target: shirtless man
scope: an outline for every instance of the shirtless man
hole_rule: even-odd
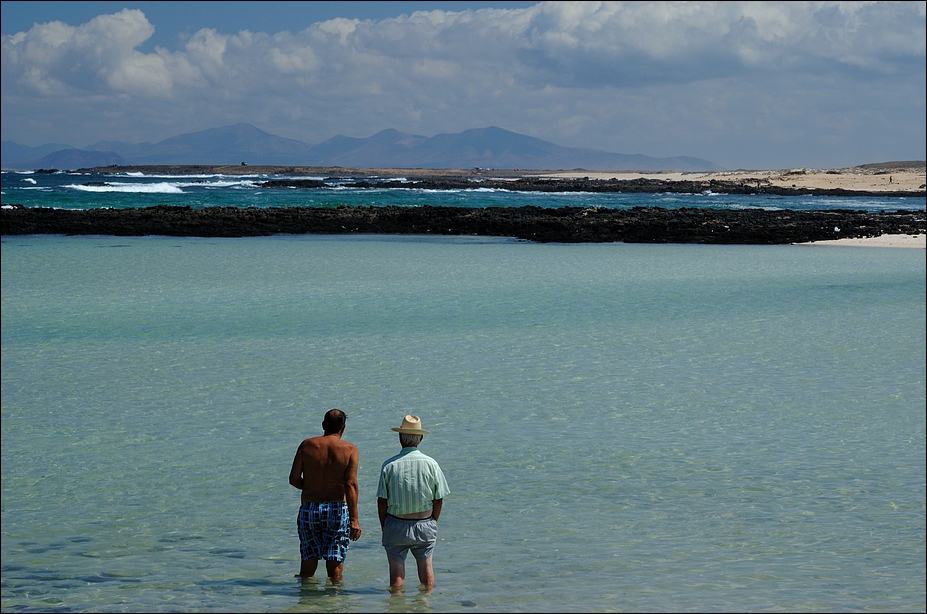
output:
[[[301,562],[299,576],[304,578],[313,577],[320,559],[326,560],[327,575],[333,583],[341,583],[345,557],[351,540],[356,541],[362,535],[358,515],[358,490],[357,473],[360,456],[355,445],[342,440],[347,416],[340,409],[332,409],[325,414],[322,424],[324,435],[306,439],[300,444],[294,459],[288,483],[302,491],[301,500],[297,523],[300,540]]]

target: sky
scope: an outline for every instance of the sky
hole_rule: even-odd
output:
[[[1,138],[32,146],[52,142],[84,147],[100,141],[155,142],[180,134],[245,122],[276,135],[315,145],[338,134],[365,138],[387,128],[424,136],[495,126],[567,146],[660,157],[689,156],[703,158],[730,169],[837,168],[873,162],[927,159],[927,2],[49,2],[2,2]]]

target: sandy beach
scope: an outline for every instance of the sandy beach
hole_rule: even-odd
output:
[[[650,179],[666,181],[700,181],[721,180],[763,186],[816,190],[839,188],[849,190],[890,193],[924,191],[927,184],[927,168],[924,161],[916,162],[894,162],[871,164],[839,169],[818,169],[800,168],[776,170],[745,170],[702,172],[611,172],[576,170],[546,173],[539,176],[554,178],[576,178],[629,180],[634,179]]]
[[[860,238],[853,238],[825,241],[819,241],[804,243],[797,243],[793,245],[831,246],[852,246],[875,247],[902,248],[916,248],[923,249],[927,248],[927,235],[923,234],[915,235],[896,235],[883,235],[878,237]]]

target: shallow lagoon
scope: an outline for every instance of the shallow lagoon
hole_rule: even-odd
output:
[[[541,245],[504,240],[370,237],[277,237],[250,239],[50,237],[5,237],[2,246],[2,539],[3,611],[306,611],[923,610],[925,583],[925,263],[922,250],[758,246]],[[339,406],[349,415],[347,438],[361,448],[361,521],[366,534],[349,552],[343,588],[297,583],[296,490],[287,485],[288,467],[300,439],[318,433],[323,411]],[[453,492],[446,501],[435,563],[439,585],[433,593],[390,595],[376,517],[375,486],[379,464],[398,449],[393,427],[405,413],[418,413],[432,432],[422,447],[443,465]]]

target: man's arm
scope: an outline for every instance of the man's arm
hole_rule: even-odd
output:
[[[304,483],[303,478],[302,463],[300,449],[298,449],[293,461],[293,463],[289,477],[289,483],[296,488],[302,490]]]
[[[443,499],[434,499],[433,502],[433,511],[432,515],[435,521],[437,521],[441,513],[442,508],[443,504]]]
[[[349,462],[347,472],[347,478],[345,482],[345,499],[348,507],[350,522],[350,538],[355,541],[361,536],[361,527],[358,514],[359,487],[357,479],[357,471],[359,463],[359,454],[356,448],[353,449]]]
[[[377,500],[378,514],[382,532],[387,514],[388,504],[387,499],[380,497],[379,496]]]

